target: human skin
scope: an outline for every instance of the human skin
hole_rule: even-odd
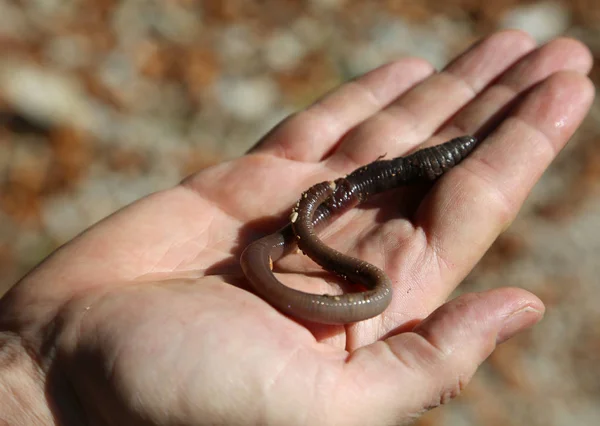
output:
[[[504,31],[483,39],[439,73],[422,60],[404,59],[388,64],[338,88],[314,105],[284,121],[245,156],[201,171],[174,188],[146,197],[102,221],[58,250],[18,283],[0,301],[0,423],[14,425],[91,424],[96,425],[303,424],[401,424],[457,395],[495,346],[542,319],[544,304],[529,292],[511,287],[464,295],[447,302],[447,298],[515,216],[532,187],[584,118],[595,92],[586,75],[592,64],[587,48],[574,40],[558,39],[538,48],[524,32]],[[465,133],[486,138],[476,150],[431,187],[386,193],[362,209],[354,209],[324,230],[324,241],[341,251],[383,267],[394,283],[394,298],[382,316],[343,327],[302,323],[286,317],[250,292],[237,260],[242,249],[255,238],[284,224],[299,194],[316,182],[336,178],[385,154],[391,158],[421,146],[434,145]],[[328,277],[299,253],[279,262],[286,284],[317,293],[332,292]]]

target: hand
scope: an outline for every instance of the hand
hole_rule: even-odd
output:
[[[498,343],[540,320],[545,306],[532,293],[508,287],[445,301],[503,229],[511,222],[535,182],[581,122],[593,98],[593,87],[585,76],[592,64],[588,51],[577,41],[562,39],[537,48],[527,35],[514,31],[500,32],[478,43],[437,74],[422,60],[404,59],[379,68],[339,88],[314,105],[284,121],[245,157],[201,171],[175,188],[149,196],[111,216],[64,246],[15,286],[0,302],[1,360],[0,384],[23,397],[14,400],[0,395],[0,419],[34,417],[49,423],[76,419],[99,424],[399,424],[455,396]],[[464,133],[486,138],[476,151],[423,194],[393,192],[373,202],[377,208],[355,209],[327,228],[325,240],[336,248],[385,268],[395,285],[394,301],[381,317],[347,326],[321,326],[298,323],[280,313],[250,292],[236,260],[245,246],[261,232],[272,232],[282,225],[298,195],[315,182],[339,176],[384,154],[392,158],[420,146],[437,144]],[[280,266],[299,273],[285,275],[286,283],[309,291],[326,292],[329,286],[311,262],[300,255],[291,255]]]

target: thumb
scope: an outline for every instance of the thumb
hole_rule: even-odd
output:
[[[395,424],[412,419],[427,410],[447,402],[459,394],[469,381],[478,367],[492,352],[498,344],[538,322],[543,317],[544,305],[538,298],[525,290],[513,288],[502,288],[480,293],[472,293],[461,296],[441,306],[410,332],[399,334],[356,351],[349,358],[347,371],[352,377],[352,385],[369,389],[366,393],[350,393],[361,395],[361,400],[352,402],[352,406],[370,414],[370,419],[375,424]]]

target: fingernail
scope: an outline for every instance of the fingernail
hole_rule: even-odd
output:
[[[498,333],[496,343],[499,344],[509,339],[521,331],[537,323],[543,316],[543,311],[538,310],[530,306],[526,306],[509,315],[504,321],[503,326]]]

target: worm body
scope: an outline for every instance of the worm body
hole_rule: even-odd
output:
[[[304,192],[290,217],[291,223],[277,232],[255,241],[246,248],[241,257],[242,269],[256,292],[268,302],[286,314],[310,321],[331,324],[344,324],[371,318],[383,312],[391,302],[392,294],[391,281],[382,270],[367,262],[343,254],[324,244],[317,236],[317,231],[335,217],[363,202],[373,195],[414,182],[434,180],[458,163],[472,151],[478,142],[473,136],[462,136],[437,146],[422,149],[410,155],[389,160],[377,160],[335,181],[318,183]],[[325,269],[353,283],[362,285],[368,290],[336,296],[311,294],[292,289],[277,280],[272,271],[272,263],[294,249],[297,245],[308,256]]]

